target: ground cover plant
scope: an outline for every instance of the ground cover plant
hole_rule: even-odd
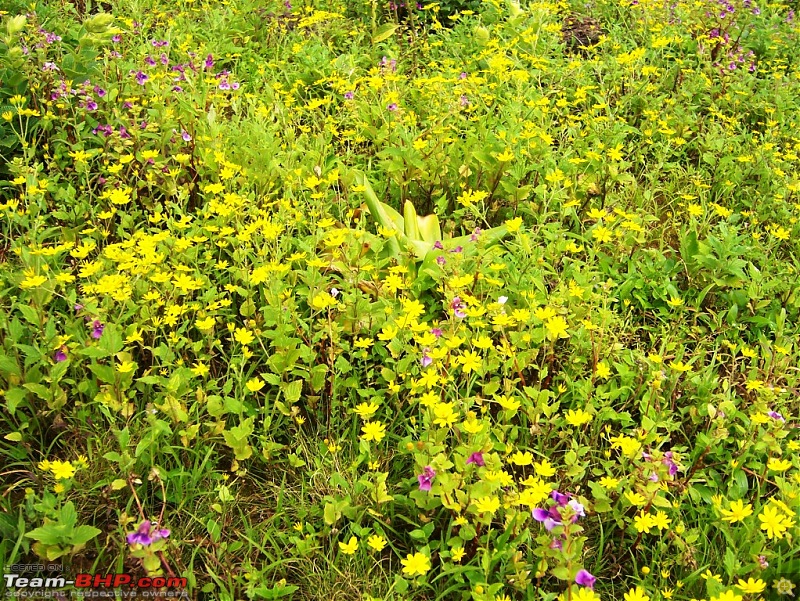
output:
[[[407,600],[747,600],[788,597],[800,583],[799,290],[800,33],[792,4],[747,0],[459,2],[132,0],[12,3],[0,19],[0,564],[58,562],[66,571],[184,576],[193,598]]]

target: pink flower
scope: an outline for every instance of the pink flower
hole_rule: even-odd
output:
[[[423,471],[423,473],[417,476],[419,483],[419,489],[422,491],[428,492],[431,490],[432,482],[436,475],[436,472],[430,466],[426,466]]]

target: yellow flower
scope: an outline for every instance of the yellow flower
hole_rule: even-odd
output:
[[[466,351],[458,358],[458,362],[462,365],[463,372],[467,374],[479,368],[481,364],[481,357],[475,351]]]
[[[576,410],[569,410],[565,415],[565,419],[569,425],[576,427],[589,423],[592,419],[592,415],[589,413],[581,409]]]
[[[382,329],[381,333],[377,335],[378,339],[384,341],[389,341],[393,340],[396,336],[398,332],[397,328],[390,324],[386,324]]]
[[[631,491],[627,491],[624,496],[632,506],[641,506],[645,505],[646,501],[645,497],[638,493]]]
[[[430,559],[425,555],[417,551],[414,555],[408,554],[406,559],[400,561],[403,566],[403,573],[409,576],[422,575],[426,574],[431,568]]]
[[[553,476],[556,472],[556,470],[550,463],[546,458],[540,462],[534,464],[534,468],[536,475],[545,478]]]
[[[38,287],[47,282],[47,277],[40,275],[30,275],[21,282],[19,286],[22,289],[26,289]]]
[[[534,314],[539,320],[545,321],[555,317],[556,313],[552,308],[548,307],[541,307],[534,310]]]
[[[751,577],[746,581],[739,579],[736,585],[744,594],[758,594],[765,590],[767,583],[760,579],[755,580]]]
[[[475,500],[475,506],[479,513],[488,513],[493,514],[500,507],[500,503],[499,499],[495,496],[485,496]]]
[[[559,338],[565,338],[569,337],[567,330],[568,325],[565,319],[560,316],[556,316],[549,319],[545,322],[545,326],[548,336],[551,340],[555,340]]]
[[[454,546],[450,552],[451,556],[451,560],[456,563],[460,562],[463,558],[465,554],[465,549],[461,546]]]
[[[662,511],[658,511],[654,517],[653,515],[653,525],[660,530],[666,530],[669,526],[671,522],[666,513]]]
[[[117,365],[117,371],[123,374],[132,372],[137,366],[136,362],[129,361],[125,361]]]
[[[265,382],[258,377],[254,377],[246,382],[246,388],[251,392],[256,392],[260,390],[265,386]]]
[[[354,535],[349,539],[348,543],[344,543],[341,541],[338,542],[341,552],[347,555],[353,555],[357,551],[358,547],[358,540]]]
[[[50,463],[50,470],[55,478],[58,480],[65,479],[69,479],[73,477],[75,473],[75,469],[70,462],[55,461]]]
[[[363,419],[368,419],[372,417],[379,407],[378,403],[371,402],[369,403],[363,402],[354,409],[353,411]]]
[[[207,365],[201,362],[196,362],[191,370],[195,375],[199,377],[203,377],[209,373],[209,369]]]
[[[253,335],[250,331],[245,328],[236,328],[234,335],[235,341],[240,343],[241,345],[246,346],[252,343],[255,339]]]
[[[433,423],[441,427],[451,427],[455,422],[458,416],[456,414],[452,403],[438,403],[433,408],[435,418]]]
[[[650,598],[642,587],[637,586],[635,589],[630,589],[628,593],[625,593],[624,598],[625,601],[650,601]]]
[[[606,476],[601,478],[599,482],[600,486],[607,489],[614,489],[620,484],[620,480],[616,478]]]
[[[380,442],[385,436],[385,426],[380,422],[366,422],[362,428],[362,440]]]
[[[655,523],[654,519],[652,515],[648,513],[641,512],[634,517],[634,526],[638,533],[649,533],[651,528],[655,527]]]
[[[380,552],[385,547],[387,543],[384,537],[377,535],[373,535],[368,538],[367,543],[369,547],[376,551]]]
[[[721,584],[722,583],[722,579],[720,575],[716,574],[715,574],[709,569],[707,569],[701,576],[704,580],[708,580],[711,579],[715,580],[719,583]]]
[[[752,505],[750,504],[745,505],[742,500],[735,500],[730,505],[730,509],[726,510],[722,509],[720,511],[723,516],[722,520],[731,523],[735,523],[743,520],[753,513]]]
[[[593,590],[586,587],[579,587],[577,588],[573,587],[572,592],[570,599],[573,601],[600,601],[601,598]],[[567,598],[562,595],[561,599],[562,598]]]
[[[773,457],[768,460],[767,464],[767,468],[772,471],[777,471],[782,472],[787,470],[792,467],[792,463],[790,460],[777,458],[778,457]]]
[[[214,317],[209,316],[204,319],[195,322],[196,327],[202,331],[207,331],[212,329],[215,323]]]
[[[518,451],[510,458],[510,462],[518,466],[522,466],[531,465],[533,461],[533,455],[529,452],[524,452]]]
[[[516,217],[512,219],[506,220],[505,224],[508,232],[511,233],[518,231],[521,227],[523,223],[523,219],[520,217]]]
[[[741,599],[741,597],[735,594],[733,590],[728,590],[723,593],[711,597],[709,601],[737,601]]]
[[[787,529],[786,518],[777,508],[771,505],[767,505],[758,517],[761,522],[761,529],[765,531],[770,539],[781,539]]]

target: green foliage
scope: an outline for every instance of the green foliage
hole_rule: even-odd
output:
[[[798,25],[784,5],[679,1],[668,7],[652,0],[578,4],[489,0],[402,6],[368,1],[299,3],[118,0],[109,14],[52,2],[7,11],[0,26],[0,451],[0,563],[62,560],[67,569],[186,576],[191,594],[216,598],[504,601],[508,599],[753,598],[797,574],[800,465],[797,459],[800,219],[797,120],[800,86]],[[605,32],[592,46],[572,44],[590,24]]]

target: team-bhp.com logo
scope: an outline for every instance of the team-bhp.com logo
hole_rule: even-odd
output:
[[[127,573],[105,574],[80,573],[69,579],[63,575],[55,576],[29,576],[16,573],[8,573],[3,575],[6,597],[56,598],[53,592],[71,587],[70,596],[94,597],[105,596],[97,593],[106,589],[135,589],[137,596],[154,596],[163,597],[181,597],[186,596],[187,579],[182,577],[137,577]],[[117,596],[121,591],[109,591],[111,596]]]

